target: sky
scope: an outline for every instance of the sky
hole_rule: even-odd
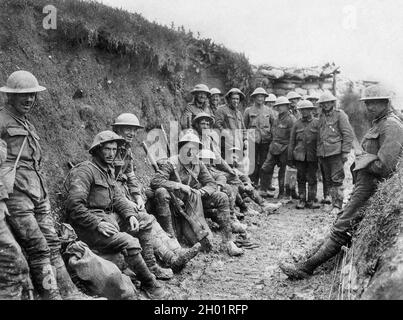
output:
[[[376,80],[382,82],[396,92],[399,96],[403,96],[403,18],[403,0],[397,0],[280,0],[115,0],[98,0],[102,3],[142,14],[146,19],[170,26],[172,21],[177,26],[183,26],[204,38],[210,38],[216,43],[220,43],[232,50],[245,53],[252,64],[266,63],[285,67],[294,66],[309,66],[322,65],[327,62],[334,62],[341,67],[342,74],[346,77],[355,80]]]

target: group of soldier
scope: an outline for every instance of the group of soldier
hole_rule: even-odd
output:
[[[243,213],[249,212],[248,201],[255,201],[262,213],[270,211],[270,203],[263,198],[274,197],[272,181],[274,170],[278,165],[278,198],[291,197],[298,198],[297,208],[319,208],[317,196],[317,175],[320,170],[324,186],[323,202],[331,204],[337,215],[330,234],[314,254],[299,265],[280,264],[280,268],[291,278],[298,279],[311,275],[316,267],[337,253],[350,239],[358,210],[375,191],[377,183],[394,173],[402,148],[403,128],[401,120],[392,112],[389,95],[379,86],[367,88],[362,97],[372,121],[372,127],[363,139],[362,148],[357,154],[353,174],[355,186],[349,201],[343,208],[344,164],[352,148],[354,134],[346,114],[337,107],[337,99],[329,92],[304,98],[295,92],[278,98],[259,87],[251,95],[252,105],[241,112],[241,103],[246,101],[245,93],[234,87],[223,96],[218,89],[199,84],[192,89],[193,100],[185,109],[180,119],[181,131],[175,155],[156,161],[144,146],[155,171],[149,186],[142,186],[135,174],[136,167],[132,149],[137,130],[143,127],[133,113],[123,113],[116,118],[111,129],[96,134],[89,150],[90,159],[73,166],[64,181],[66,221],[72,226],[79,239],[99,256],[122,255],[129,269],[134,272],[145,294],[152,299],[165,297],[165,286],[156,279],[170,279],[202,250],[207,252],[213,249],[212,225],[204,218],[210,218],[221,232],[223,250],[231,256],[242,256],[242,241],[234,241],[236,232],[247,239],[245,225],[239,222]],[[78,290],[71,278],[61,254],[61,246],[43,177],[40,171],[42,156],[39,137],[26,116],[36,104],[38,92],[46,90],[30,72],[16,71],[10,75],[5,86],[0,91],[7,94],[7,102],[0,112],[0,299],[21,299],[26,280],[30,278],[39,297],[43,299],[91,299]],[[287,168],[297,169],[298,191],[284,182]],[[190,246],[186,249],[178,240],[184,239]]]

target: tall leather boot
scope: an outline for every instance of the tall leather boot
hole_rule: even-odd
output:
[[[142,248],[142,255],[145,262],[150,271],[155,275],[157,279],[166,280],[170,280],[173,276],[173,271],[169,268],[163,268],[158,265],[155,258],[154,251],[151,239],[151,229],[145,230],[140,230],[138,237],[140,244]]]
[[[40,266],[34,266],[30,265],[30,272],[32,276],[33,283],[42,300],[62,300],[59,290],[57,286],[57,282],[54,269],[50,263]]]
[[[280,269],[291,279],[298,280],[307,278],[314,273],[313,272],[316,268],[337,254],[341,250],[341,245],[335,241],[329,238],[328,240],[323,243],[323,244],[316,253],[304,262],[295,265],[282,263],[279,265]]]
[[[135,272],[137,278],[141,283],[142,287],[147,295],[150,299],[162,299],[165,295],[165,290],[163,286],[157,281],[155,277],[150,271],[140,253],[132,255],[128,255],[126,258],[126,261],[131,269]]]
[[[321,206],[317,203],[315,201],[317,193],[317,184],[313,184],[315,185],[308,185],[308,200],[307,207],[313,209],[319,209],[320,207]]]
[[[232,235],[230,220],[229,213],[223,212],[219,212],[217,216],[217,221],[220,226],[222,230],[222,243],[224,246],[227,252],[230,256],[239,256],[243,254],[244,252],[242,248],[237,247],[237,245],[233,242]]]
[[[156,216],[157,220],[161,226],[164,230],[166,232],[172,237],[175,237],[175,231],[174,231],[172,219],[172,215],[169,204],[170,203],[170,199],[166,197],[157,197],[156,200],[156,208],[157,214]]]

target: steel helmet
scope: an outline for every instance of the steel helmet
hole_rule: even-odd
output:
[[[373,85],[368,87],[363,90],[362,99],[361,97],[360,101],[373,100],[389,100],[391,99],[391,95],[389,91],[387,89],[380,85]]]
[[[195,94],[197,92],[204,92],[208,94],[209,95],[210,95],[210,91],[208,87],[206,86],[208,85],[202,84],[197,84],[191,91],[192,94]]]
[[[211,88],[213,89],[210,89],[210,94],[212,95],[217,94],[222,95],[222,93],[219,89],[215,88]]]
[[[274,105],[273,105],[274,107],[280,105],[290,104],[290,102],[286,97],[282,96],[278,97]]]
[[[304,99],[311,101],[313,100],[318,101],[319,99],[319,98],[316,94],[312,94],[305,97],[307,98]]]
[[[206,159],[215,160],[216,158],[215,153],[212,151],[208,149],[202,149],[198,154],[198,158],[201,159]]]
[[[201,143],[196,131],[192,129],[187,129],[182,135],[179,140],[178,147],[179,145],[179,149],[185,144],[189,142],[190,142],[200,145],[198,146],[202,146],[202,143]]]
[[[214,123],[214,119],[210,114],[203,112],[201,112],[197,114],[194,118],[192,122],[192,126],[193,125],[202,119],[208,119],[212,125]]]
[[[323,93],[319,98],[318,102],[319,104],[322,103],[334,101],[337,101],[337,99],[331,92],[327,91]]]
[[[89,150],[89,153],[92,154],[96,148],[105,143],[110,142],[117,142],[119,146],[120,145],[124,143],[125,143],[125,139],[114,132],[109,130],[107,130],[99,133],[95,136],[92,144]]]
[[[40,92],[46,90],[46,88],[39,85],[38,81],[35,76],[31,73],[23,70],[19,70],[14,72],[8,77],[6,85],[0,88],[0,92],[11,93],[31,93]]]
[[[245,95],[240,89],[236,88],[234,88],[230,89],[226,94],[225,97],[227,100],[232,93],[236,93],[240,95],[240,100],[241,100],[245,99]]]
[[[286,96],[288,100],[293,99],[302,99],[302,96],[296,92],[295,91],[291,91],[286,95],[288,96]]]
[[[296,107],[298,109],[312,109],[316,107],[312,104],[312,102],[308,100],[307,100],[303,100],[299,101]]]
[[[268,97],[265,98],[265,102],[276,102],[276,96],[274,94],[270,93],[268,96]]]
[[[137,128],[144,128],[144,126],[141,126],[138,119],[134,114],[130,113],[121,113],[116,119],[112,126],[114,127],[117,126],[133,126]]]
[[[265,96],[268,97],[269,95],[264,88],[260,87],[258,87],[258,89],[257,87],[251,95],[252,98],[254,95],[258,95],[260,94]]]

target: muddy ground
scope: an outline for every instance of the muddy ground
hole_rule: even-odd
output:
[[[178,275],[166,283],[172,299],[251,299],[255,300],[265,299],[282,300],[295,299],[320,300],[337,298],[338,282],[338,275],[334,279],[334,272],[338,257],[332,259],[327,263],[317,269],[313,277],[300,281],[290,281],[281,271],[278,266],[279,262],[284,259],[290,262],[299,260],[313,244],[317,243],[328,230],[335,217],[326,211],[330,209],[328,205],[316,210],[309,209],[299,210],[295,209],[296,200],[284,205],[274,214],[258,214],[246,216],[244,221],[248,226],[248,233],[251,240],[259,244],[260,248],[246,249],[244,255],[240,257],[230,257],[216,248],[212,253],[201,253]],[[347,199],[352,188],[351,177],[347,172],[352,159],[345,165],[346,183],[345,194]],[[322,184],[319,183],[318,198],[322,199]],[[215,240],[219,246],[220,235],[215,232]],[[277,199],[269,199],[270,202],[277,202]]]

